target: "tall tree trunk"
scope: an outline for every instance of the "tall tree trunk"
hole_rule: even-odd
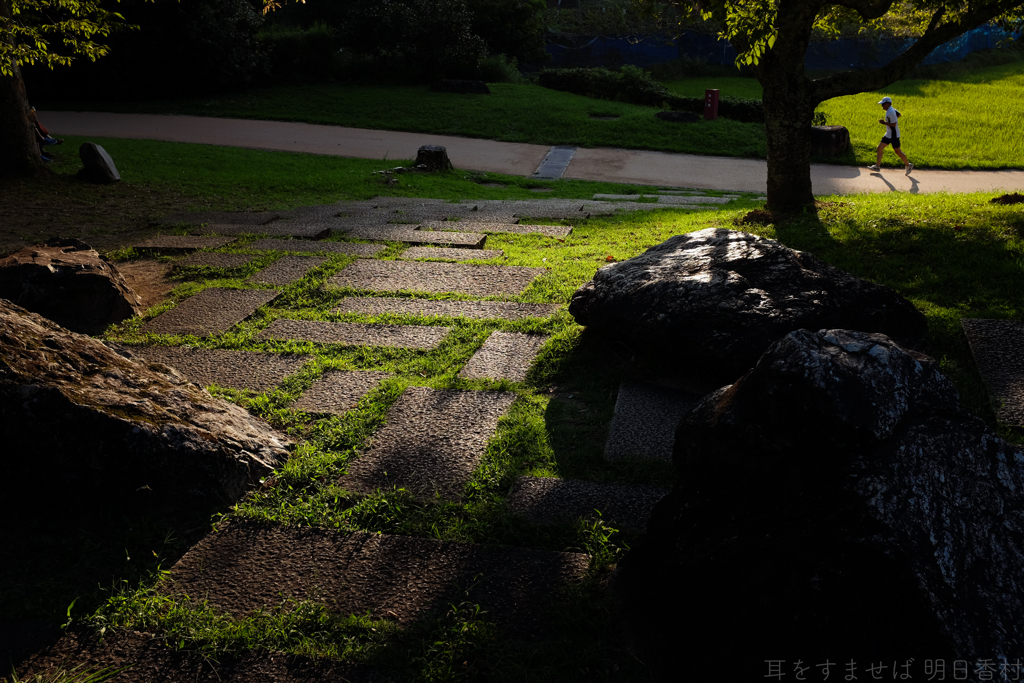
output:
[[[20,68],[13,63],[13,76],[0,75],[0,175],[32,176],[44,174],[46,170],[43,166],[35,133],[28,118],[29,106]],[[9,33],[4,30],[11,19],[11,5],[9,0],[0,0],[0,39],[9,39]]]
[[[814,97],[812,83],[806,76],[804,68],[806,51],[809,44],[811,27],[818,10],[816,3],[799,0],[784,0],[779,2],[776,21],[778,37],[773,47],[769,49],[755,69],[755,73],[763,88],[763,100],[767,146],[767,205],[770,210],[787,213],[795,212],[814,204],[810,173],[810,129],[814,109],[818,102]]]

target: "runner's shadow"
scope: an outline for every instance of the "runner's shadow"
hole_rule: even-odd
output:
[[[896,187],[891,183],[887,180],[884,177],[879,171],[874,171],[870,173],[871,176],[876,177],[884,183],[889,189],[889,191],[894,192],[898,191]]]

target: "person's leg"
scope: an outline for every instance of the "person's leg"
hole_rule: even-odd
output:
[[[880,166],[884,151],[888,143],[884,139],[879,144],[876,151],[876,163],[868,167],[871,170],[876,171],[880,171]]]
[[[906,175],[909,175],[913,168],[913,164],[909,160],[901,148],[901,144],[899,138],[898,138],[893,141],[893,150],[904,163],[905,171]]]

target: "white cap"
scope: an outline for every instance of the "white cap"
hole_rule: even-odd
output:
[[[885,96],[887,97],[882,97],[884,98],[877,103],[879,104],[883,104],[887,103],[891,104],[893,102],[892,101],[891,97]]]

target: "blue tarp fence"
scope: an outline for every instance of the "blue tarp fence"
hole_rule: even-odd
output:
[[[626,63],[643,67],[687,57],[714,64],[733,65],[736,54],[730,43],[714,36],[687,31],[671,42],[661,36],[600,37],[574,37],[572,41],[549,42],[546,48],[552,59],[544,65],[549,68],[563,68],[581,66],[599,66],[616,67]],[[806,69],[822,69],[874,68],[886,65],[913,43],[913,39],[890,38],[878,40],[843,39],[811,43],[806,54]],[[959,61],[971,52],[992,48],[1012,35],[996,27],[987,25],[968,32],[936,48],[921,63],[926,64]]]

